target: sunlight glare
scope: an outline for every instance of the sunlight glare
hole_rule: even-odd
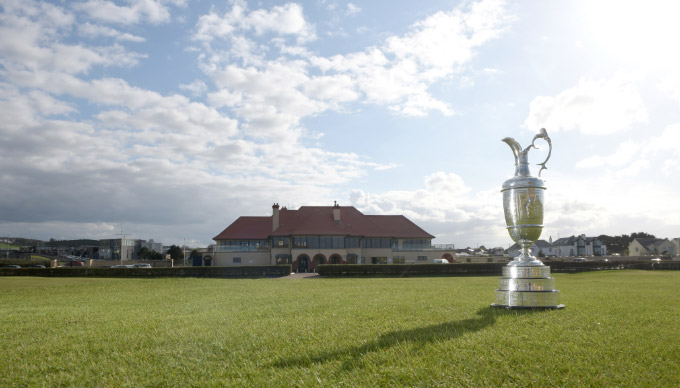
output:
[[[583,4],[587,22],[587,29],[593,42],[610,55],[616,59],[642,66],[647,69],[660,67],[673,66],[680,60],[678,37],[680,33],[680,24],[678,20],[680,13],[680,2],[659,0],[643,1],[589,1]]]

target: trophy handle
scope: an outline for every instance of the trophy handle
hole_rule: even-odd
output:
[[[531,147],[538,149],[534,144],[537,139],[542,139],[546,141],[548,143],[549,147],[549,152],[544,162],[536,164],[542,167],[541,168],[538,175],[540,178],[541,172],[545,169],[547,169],[546,164],[551,156],[552,146],[550,137],[549,137],[545,128],[542,128],[539,133],[540,134],[535,135],[535,136],[532,141]]]

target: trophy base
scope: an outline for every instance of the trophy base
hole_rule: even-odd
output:
[[[503,274],[499,281],[499,287],[496,291],[496,302],[490,306],[512,309],[560,309],[566,306],[558,303],[559,291],[555,289],[555,279],[550,277],[550,267],[543,265],[528,264],[520,265],[511,263],[507,266],[503,267]]]

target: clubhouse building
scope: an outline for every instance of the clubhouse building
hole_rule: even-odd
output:
[[[276,203],[272,207],[272,215],[259,217],[241,216],[213,239],[217,242],[213,250],[204,257],[207,264],[218,266],[291,264],[294,272],[312,272],[320,264],[377,264],[430,263],[441,262],[443,258],[449,262],[455,262],[455,250],[453,244],[441,245],[432,245],[431,241],[434,237],[402,215],[365,215],[352,206],[341,206],[337,204],[333,206],[303,206],[296,210],[281,208]]]

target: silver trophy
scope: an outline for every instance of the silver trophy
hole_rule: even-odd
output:
[[[528,154],[532,148],[538,148],[534,143],[541,138],[549,144],[549,150],[546,160],[540,164],[539,177],[551,155],[552,147],[551,141],[545,129],[541,129],[539,133],[533,139],[531,145],[523,149],[515,139],[507,137],[502,140],[509,145],[513,152],[515,159],[515,175],[504,182],[502,187],[504,211],[507,228],[511,237],[521,248],[521,254],[503,268],[503,276],[500,280],[498,289],[496,293],[496,303],[492,306],[512,308],[560,308],[565,306],[557,303],[559,291],[554,289],[554,279],[550,277],[550,269],[535,257],[531,255],[530,246],[540,237],[543,226],[543,211],[545,184],[540,178],[532,176],[529,169]]]

